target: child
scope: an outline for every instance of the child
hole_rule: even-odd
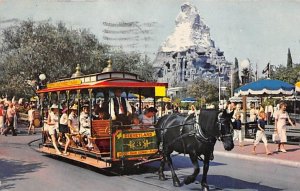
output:
[[[256,147],[259,143],[261,139],[264,143],[266,152],[267,155],[271,155],[271,153],[268,148],[267,143],[267,141],[265,133],[266,117],[265,113],[263,112],[265,111],[260,111],[259,114],[259,116],[257,121],[258,125],[258,129],[256,134],[256,138],[254,142],[253,153],[254,154],[256,154]]]
[[[132,125],[133,123],[132,128],[133,129],[140,129],[141,128],[140,125],[140,121],[137,115],[133,115],[132,120]]]
[[[236,115],[235,123],[234,121],[235,124],[233,128],[234,130],[234,135],[233,140],[234,142],[237,138],[239,142],[239,146],[242,147],[243,145],[242,140],[241,125],[242,125],[241,122],[241,116],[238,112]]]

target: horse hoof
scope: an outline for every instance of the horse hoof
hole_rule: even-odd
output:
[[[180,187],[181,185],[179,181],[178,182],[176,181],[173,182],[174,187]]]
[[[195,181],[195,179],[194,178],[186,177],[184,180],[184,184],[188,185],[189,184]]]
[[[202,190],[205,191],[209,191],[209,186],[206,184],[202,184]]]
[[[159,180],[161,181],[165,181],[166,179],[164,175],[159,175]]]

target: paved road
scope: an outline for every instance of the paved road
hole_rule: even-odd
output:
[[[148,172],[141,173],[122,176],[117,176],[110,173],[92,169],[87,169],[75,164],[61,161],[44,155],[37,152],[27,145],[29,141],[39,138],[39,135],[31,136],[23,135],[25,136],[9,137],[0,136],[0,190],[14,190],[18,191],[31,190],[37,190],[41,191],[48,190],[72,190],[76,191],[78,190],[125,191],[136,191],[171,190],[200,190],[199,181],[201,177],[200,175],[195,183],[177,188],[173,188],[169,170],[166,172],[168,180],[163,182],[159,181],[155,169],[157,169],[158,163],[154,163],[147,167]],[[211,165],[208,179],[211,190],[294,190],[299,190],[299,185],[300,173],[299,168],[277,165],[273,163],[266,163],[225,157],[217,155]],[[173,158],[176,166],[178,175],[181,180],[192,172],[192,166],[188,158],[180,155]]]

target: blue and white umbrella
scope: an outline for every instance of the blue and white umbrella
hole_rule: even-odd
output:
[[[186,98],[185,98],[182,100],[180,101],[183,103],[192,103],[197,101],[196,98],[188,97]]]
[[[259,80],[245,85],[235,90],[236,94],[236,96],[257,96],[262,95],[260,96],[277,95],[292,95],[294,92],[295,87],[292,85],[283,81],[278,80],[264,79],[263,80]]]

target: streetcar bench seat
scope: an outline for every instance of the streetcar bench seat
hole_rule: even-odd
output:
[[[91,142],[94,148],[94,151],[99,152],[108,152],[110,147],[110,120],[93,120],[92,123],[92,137],[90,138],[90,142]]]

